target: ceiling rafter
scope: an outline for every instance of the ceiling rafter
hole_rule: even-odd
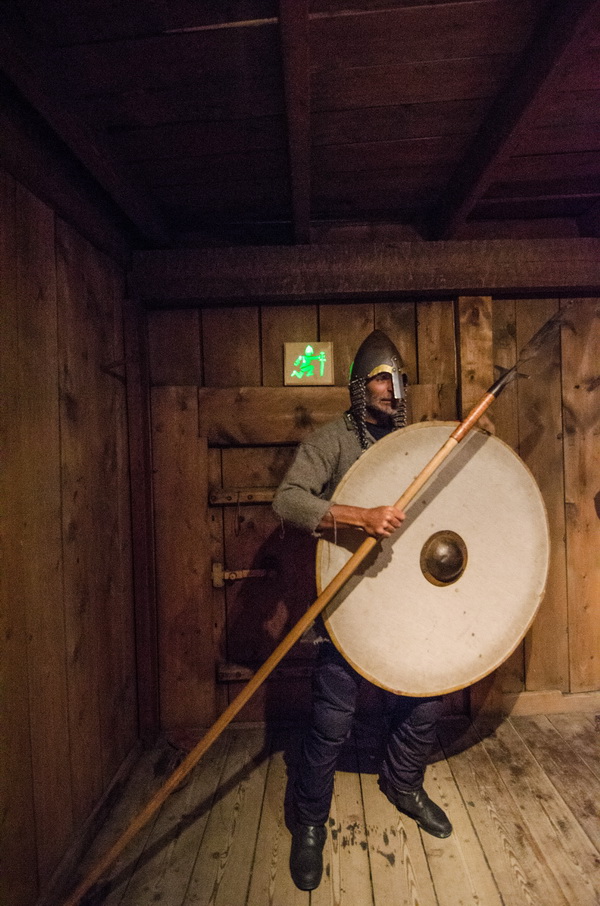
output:
[[[9,79],[25,99],[44,119],[53,131],[110,197],[117,207],[133,224],[145,239],[156,244],[168,244],[172,238],[158,209],[148,197],[148,188],[138,185],[134,176],[117,164],[101,136],[92,131],[78,118],[72,115],[62,101],[58,102],[50,90],[58,80],[49,67],[42,49],[32,37],[23,31],[13,15],[8,17],[5,7],[0,13],[0,64]]]
[[[5,122],[13,114],[20,124],[21,152],[13,133],[1,136],[3,165],[66,217],[91,227],[95,208],[104,232],[112,224],[125,242],[146,246],[312,243],[344,236],[390,235],[453,238],[598,235],[600,226],[600,127],[598,123],[600,44],[600,0],[381,0],[377,3],[297,0],[240,0],[226,4],[176,3],[158,6],[151,0],[123,6],[107,0],[82,5],[78,0],[53,0],[41,13],[33,0],[16,0],[0,10],[0,64]],[[41,162],[43,145],[53,161],[47,169]]]
[[[289,157],[293,232],[296,244],[308,244],[310,240],[310,80],[308,26],[308,0],[280,0],[279,19],[283,63]]]
[[[599,13],[597,0],[554,0],[546,11],[541,24],[534,34],[511,78],[496,99],[482,127],[449,181],[445,197],[428,221],[431,238],[452,239],[468,219],[470,214],[494,180],[498,167],[506,163],[518,139],[534,122],[549,101],[554,84],[562,72],[581,52],[582,35],[598,23]]]

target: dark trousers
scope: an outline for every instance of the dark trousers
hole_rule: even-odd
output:
[[[304,739],[294,787],[294,803],[297,819],[301,824],[318,825],[326,823],[330,808],[337,757],[351,730],[360,684],[366,682],[343,658],[331,642],[320,643],[319,655],[313,675],[313,700],[311,725]],[[435,743],[436,726],[444,707],[440,698],[412,698],[385,693],[390,720],[383,762],[379,772],[394,789],[405,791],[418,789],[422,786],[426,763]]]

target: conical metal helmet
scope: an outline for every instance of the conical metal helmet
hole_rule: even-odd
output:
[[[392,385],[394,397],[399,400],[405,400],[406,396],[405,385],[405,375],[403,371],[403,363],[399,351],[385,333],[380,330],[374,330],[360,345],[350,370],[350,383],[361,378],[367,380],[383,372],[391,375]]]

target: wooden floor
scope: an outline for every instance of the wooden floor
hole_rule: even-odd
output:
[[[350,906],[500,906],[599,906],[600,894],[600,731],[591,714],[514,717],[483,733],[461,719],[444,721],[437,758],[428,767],[425,786],[431,796],[446,809],[455,827],[452,837],[441,841],[419,831],[414,822],[400,816],[378,790],[374,754],[365,743],[347,748],[338,771],[325,851],[325,871],[321,886],[311,894],[299,892],[290,881],[288,866],[290,836],[286,827],[284,802],[288,769],[292,772],[298,744],[297,734],[279,732],[265,740],[265,732],[257,729],[227,729],[185,782],[124,852],[102,884],[92,890],[84,902],[109,906],[197,906],[214,903],[223,906],[323,906],[331,904]],[[91,865],[104,852],[173,769],[174,748],[164,742],[143,757],[88,857]]]

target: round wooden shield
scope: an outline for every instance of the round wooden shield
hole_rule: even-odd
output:
[[[436,695],[464,688],[494,670],[512,653],[530,626],[543,596],[549,561],[549,535],[545,507],[535,480],[521,459],[502,441],[476,428],[466,436],[407,507],[405,521],[395,535],[377,545],[324,611],[325,623],[335,646],[360,674],[385,689],[410,696]],[[334,495],[333,502],[366,507],[393,504],[447,440],[456,423],[431,422],[416,424],[388,435],[364,453],[343,478]],[[320,592],[331,581],[366,537],[352,529],[338,530],[336,534],[320,540],[317,552],[317,580]]]

